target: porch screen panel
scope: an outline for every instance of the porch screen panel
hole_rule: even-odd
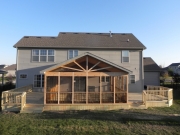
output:
[[[70,103],[71,105],[72,101],[72,77],[65,77],[61,76],[60,79],[60,94],[59,98],[61,98],[59,100],[60,104],[65,103]]]
[[[86,77],[74,77],[74,103],[86,103]]]
[[[100,103],[100,77],[96,77],[92,76],[93,77],[88,77],[88,103]]]
[[[58,77],[56,76],[48,76],[47,78],[47,82],[46,97],[46,103],[58,103]]]
[[[102,100],[101,98],[102,101],[100,102],[105,103],[114,103],[114,94],[112,84],[113,86],[112,77],[110,76],[102,76],[101,79],[101,84],[102,96],[101,94]]]
[[[123,78],[125,77],[123,76],[119,77],[115,77],[115,103],[126,103],[127,101],[127,92],[125,88],[127,85],[126,83],[128,82],[124,80],[127,80]]]

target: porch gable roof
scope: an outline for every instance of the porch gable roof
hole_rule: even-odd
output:
[[[89,56],[98,60],[101,62],[103,62],[118,69],[128,73],[128,74],[132,72],[131,70],[130,72],[130,70],[123,67],[115,64],[107,60],[97,56],[88,52],[87,52],[83,54],[82,54],[72,58],[73,59],[69,59],[65,61],[60,63],[48,68],[41,71],[39,72],[42,74],[44,74],[44,72],[48,72],[53,71],[53,70],[58,68],[59,67],[64,65],[69,64],[69,63],[74,61],[85,56]]]

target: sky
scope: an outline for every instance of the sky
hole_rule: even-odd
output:
[[[132,33],[148,48],[143,53],[144,57],[152,57],[157,64],[165,67],[173,63],[180,62],[180,0],[0,0],[0,64],[10,65],[16,63],[16,48],[12,47],[24,36],[57,36],[59,32],[96,32],[100,33],[112,31],[112,33]]]

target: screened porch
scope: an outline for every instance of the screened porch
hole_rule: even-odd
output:
[[[52,67],[44,71],[44,104],[106,104],[127,103],[128,85],[128,75],[129,71],[123,68],[105,60],[93,55],[88,53],[88,54],[76,57],[58,65]]]
[[[94,76],[88,75],[88,77],[84,76],[73,76],[73,72],[71,76],[47,76],[47,78],[46,101],[45,99],[46,104],[92,104],[97,103],[95,104],[112,103],[127,103],[127,75],[119,76]],[[58,73],[61,74],[63,73]]]

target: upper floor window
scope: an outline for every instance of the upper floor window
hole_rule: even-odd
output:
[[[74,57],[78,56],[78,50],[68,50],[68,59],[70,59]]]
[[[122,62],[129,62],[129,51],[127,50],[123,50],[122,53]]]
[[[48,49],[35,49],[33,50],[32,51],[32,61],[35,62],[54,62],[54,50]]]

